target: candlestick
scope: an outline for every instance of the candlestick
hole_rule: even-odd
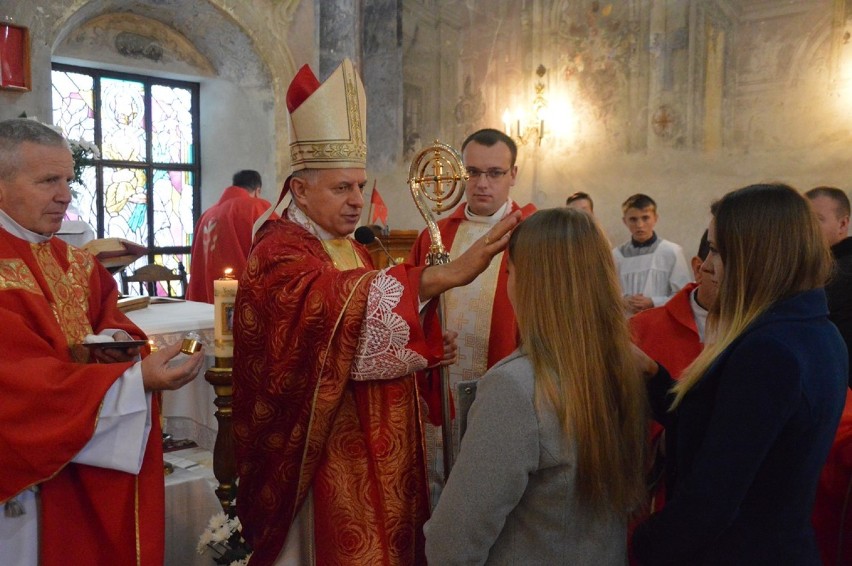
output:
[[[223,277],[214,281],[214,353],[215,357],[229,358],[233,357],[233,322],[235,298],[238,288],[238,281],[233,277],[232,268],[227,268],[224,273]]]
[[[511,116],[510,112],[508,108],[506,108],[503,113],[502,118],[504,126],[504,130],[507,135],[511,136]]]

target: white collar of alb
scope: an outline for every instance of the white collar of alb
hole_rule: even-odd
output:
[[[42,243],[48,241],[53,235],[46,236],[31,231],[25,228],[12,219],[8,214],[1,210],[0,211],[0,226],[12,235],[31,243]]]
[[[506,203],[491,215],[489,216],[483,216],[475,214],[470,210],[470,207],[465,204],[465,216],[467,220],[475,222],[493,225],[503,219],[512,208],[512,200],[509,198]]]
[[[294,198],[287,207],[287,218],[305,229],[322,241],[336,239],[336,237],[316,224],[309,218],[305,212],[300,209]]]

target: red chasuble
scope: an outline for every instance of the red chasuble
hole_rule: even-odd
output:
[[[440,337],[427,343],[420,321],[418,293],[421,269],[403,264],[382,273],[361,268],[340,272],[333,264],[321,241],[297,224],[285,219],[268,222],[259,230],[236,300],[233,417],[239,480],[237,507],[245,534],[255,550],[251,564],[272,564],[280,553],[295,516],[311,491],[315,545],[309,549],[318,564],[407,565],[424,563],[422,527],[429,511],[416,380],[406,373],[437,361],[442,351]],[[388,346],[385,353],[364,364],[363,341]],[[371,266],[369,255],[362,246],[353,244],[364,265]],[[370,365],[383,379],[367,379],[361,370]],[[406,355],[389,356],[392,342]],[[406,358],[422,360],[419,365],[406,362]]]
[[[213,281],[222,277],[226,268],[232,268],[234,277],[239,278],[244,268],[251,247],[253,223],[271,206],[268,201],[251,196],[246,189],[232,185],[224,191],[217,204],[205,211],[194,229],[190,268],[190,277],[186,299],[213,304]]]
[[[94,434],[103,397],[112,384],[130,367],[131,363],[93,364],[84,363],[85,350],[74,356],[70,346],[82,342],[84,336],[107,328],[122,329],[138,339],[145,336],[116,308],[117,292],[114,280],[92,256],[55,238],[33,245],[0,229],[0,325],[3,329],[0,352],[0,500],[4,502],[30,486],[39,486],[41,497],[40,561],[42,566],[63,565],[72,561],[88,564],[162,564],[164,552],[164,489],[159,421],[155,411],[144,462],[139,476],[70,462]]]

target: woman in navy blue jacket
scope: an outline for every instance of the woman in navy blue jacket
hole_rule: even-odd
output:
[[[634,552],[641,564],[820,565],[810,520],[818,476],[832,442],[844,403],[848,360],[844,344],[836,328],[829,321],[823,285],[830,271],[830,256],[809,203],[793,189],[784,185],[754,185],[729,193],[713,206],[709,235],[711,251],[703,267],[720,290],[710,316],[711,342],[676,384],[662,368],[649,361],[648,369],[656,373],[647,386],[655,416],[666,428],[671,496],[665,508],[634,530]]]

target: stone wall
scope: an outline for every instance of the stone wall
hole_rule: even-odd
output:
[[[580,190],[593,194],[599,218],[614,242],[627,237],[620,219],[620,202],[637,191],[651,194],[660,205],[659,233],[693,251],[706,224],[708,204],[728,190],[755,182],[781,179],[803,190],[822,183],[850,189],[849,145],[852,140],[852,13],[849,0],[526,0],[370,0],[356,5],[344,0],[70,0],[66,2],[6,2],[0,14],[30,28],[33,45],[33,92],[0,92],[0,119],[26,112],[46,120],[51,115],[49,67],[52,58],[201,82],[203,207],[213,204],[235,168],[252,167],[262,171],[269,196],[281,185],[289,167],[285,90],[298,66],[308,62],[324,79],[343,57],[351,57],[362,72],[368,97],[369,185],[374,180],[389,206],[391,228],[411,229],[423,226],[407,188],[408,158],[435,138],[458,146],[467,134],[480,127],[504,127],[504,110],[529,107],[541,81],[549,110],[540,146],[533,138],[521,146],[515,199],[545,207],[561,205],[568,194]]]
[[[201,129],[202,209],[214,204],[236,170],[250,168],[261,171],[269,195],[282,184],[289,167],[287,112],[282,95],[295,71],[294,57],[316,65],[313,4],[296,0],[258,0],[250,3],[231,0],[70,0],[66,2],[15,2],[0,14],[31,29],[33,89],[28,93],[0,91],[0,119],[18,116],[22,112],[45,121],[51,121],[50,62],[55,61],[196,82],[200,83]]]
[[[480,127],[504,128],[503,110],[532,105],[539,64],[547,68],[543,80],[550,109],[541,146],[531,141],[520,147],[519,180],[512,196],[521,202],[533,201],[540,207],[560,206],[571,192],[584,191],[594,196],[597,215],[614,242],[626,239],[628,232],[621,222],[620,202],[633,193],[646,192],[658,201],[661,215],[658,232],[693,253],[707,221],[709,203],[731,189],[757,182],[781,180],[803,190],[823,184],[852,188],[852,168],[848,148],[852,139],[852,10],[844,0],[771,1],[767,0],[629,0],[618,1],[552,0],[469,2],[458,0],[406,0],[405,42],[404,71],[408,85],[409,68],[425,69],[434,56],[435,42],[422,39],[435,36],[440,14],[454,13],[458,32],[458,56],[442,62],[445,74],[432,69],[427,88],[413,93],[420,99],[465,101],[462,127],[441,127],[441,139],[459,145],[465,134]],[[418,225],[417,213],[403,198],[391,195],[391,220],[398,228]],[[440,112],[425,104],[417,119],[423,124],[440,124],[449,111],[443,103]]]

